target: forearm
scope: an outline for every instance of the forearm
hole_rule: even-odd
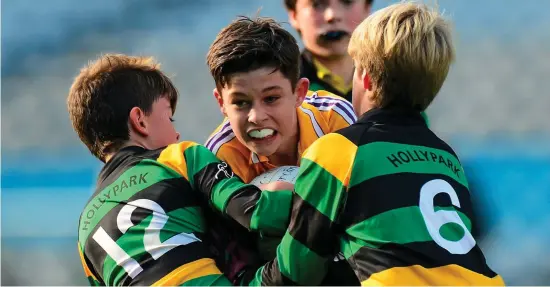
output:
[[[282,236],[288,225],[292,198],[292,191],[286,190],[274,192],[264,191],[253,185],[243,183],[232,171],[230,166],[216,158],[209,150],[200,146],[186,150],[187,167],[190,181],[195,189],[201,191],[216,210],[233,219],[249,230],[257,231],[275,235]]]

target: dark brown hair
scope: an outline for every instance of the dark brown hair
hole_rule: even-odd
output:
[[[118,151],[129,139],[128,117],[132,108],[139,107],[147,114],[151,112],[153,103],[161,97],[167,97],[174,111],[176,106],[178,93],[170,79],[159,70],[159,64],[149,57],[135,57],[117,54],[108,54],[100,57],[83,68],[72,84],[67,100],[68,110],[73,127],[83,143],[87,146],[91,153],[104,162],[106,154]]]
[[[269,67],[280,71],[291,83],[292,89],[294,89],[299,79],[300,51],[296,39],[277,22],[270,18],[257,17],[253,19],[241,16],[220,31],[210,47],[207,56],[207,64],[218,88],[224,87],[230,82],[232,74],[252,71],[260,68]]]

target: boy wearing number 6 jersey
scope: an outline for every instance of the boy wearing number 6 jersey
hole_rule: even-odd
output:
[[[236,265],[226,259],[224,252],[227,248],[220,218],[208,207],[212,206],[250,230],[263,229],[282,234],[287,223],[290,202],[286,200],[269,200],[278,196],[291,197],[291,190],[274,193],[262,193],[257,187],[243,184],[225,163],[221,162],[206,148],[191,142],[175,143],[180,139],[172,124],[178,94],[170,79],[162,73],[152,59],[119,55],[105,55],[83,69],[73,83],[68,98],[68,109],[74,129],[93,155],[105,163],[98,178],[96,191],[85,207],[79,221],[78,248],[86,274],[92,285],[231,285],[247,264]],[[238,263],[254,263],[254,257],[248,257]],[[264,222],[267,211],[269,222]],[[278,209],[279,202],[284,205]]]
[[[437,12],[421,4],[402,2],[383,9],[370,16],[354,30],[348,50],[355,62],[353,86],[353,104],[356,112],[361,115],[356,124],[318,139],[303,155],[296,184],[290,225],[278,248],[276,258],[257,271],[249,283],[253,285],[315,285],[320,283],[335,249],[339,249],[352,267],[363,286],[448,285],[504,285],[503,279],[489,267],[481,250],[470,233],[473,224],[472,207],[466,176],[456,153],[427,127],[420,113],[431,103],[443,84],[455,54],[448,22]]]

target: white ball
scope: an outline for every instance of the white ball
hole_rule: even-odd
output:
[[[268,183],[276,181],[281,181],[288,182],[294,184],[298,175],[299,167],[295,166],[282,166],[270,170],[260,175],[253,179],[250,183],[257,186]]]

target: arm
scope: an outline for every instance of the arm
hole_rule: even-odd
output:
[[[262,191],[254,185],[244,184],[238,177],[234,175],[227,163],[221,161],[208,149],[195,143],[185,142],[177,145],[172,145],[165,150],[166,153],[174,153],[168,158],[179,158],[179,160],[171,160],[169,164],[187,178],[193,187],[203,193],[215,209],[230,217],[249,230],[257,231],[272,235],[283,235],[288,225],[292,196],[292,191],[286,190],[276,192]]]
[[[90,286],[105,286],[105,284],[99,281],[95,275],[93,274],[88,265],[84,256],[79,242],[78,244],[78,250],[81,261],[82,267],[83,265],[85,275],[87,278],[89,282]]]
[[[301,161],[300,174],[296,182],[295,189],[296,194],[294,198],[290,225],[277,250],[277,256],[273,261],[269,262],[257,271],[249,282],[242,282],[251,285],[318,285],[323,279],[326,273],[328,263],[333,257],[338,245],[338,238],[335,231],[338,216],[342,211],[345,201],[351,170],[357,149],[355,145],[339,134],[329,134],[316,141],[305,153]]]

